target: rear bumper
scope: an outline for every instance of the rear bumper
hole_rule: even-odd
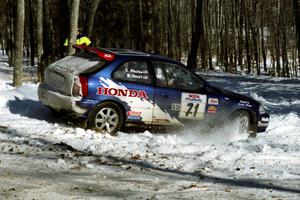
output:
[[[38,88],[38,95],[39,99],[43,104],[44,105],[52,108],[59,111],[64,110],[75,113],[78,115],[84,115],[87,111],[88,110],[77,105],[77,102],[81,100],[81,98],[78,98],[70,96],[65,95],[51,89],[47,84],[41,83]]]
[[[267,128],[269,124],[269,114],[265,113],[266,114],[261,114],[259,117],[258,123],[257,132],[264,132]]]

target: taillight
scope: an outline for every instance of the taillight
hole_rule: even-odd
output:
[[[80,77],[75,77],[74,80],[73,88],[72,93],[73,96],[82,96],[81,88],[81,84],[79,78]]]
[[[88,94],[88,77],[82,76],[80,76],[81,89],[82,95],[83,96],[87,96]]]

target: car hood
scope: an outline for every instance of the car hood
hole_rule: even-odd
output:
[[[221,88],[210,86],[212,87],[216,90],[220,91],[224,96],[232,100],[237,101],[247,101],[252,104],[257,105],[261,104],[260,103],[253,99],[249,97],[245,96],[244,95],[233,92],[232,91]]]

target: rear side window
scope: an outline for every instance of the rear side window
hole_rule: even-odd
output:
[[[141,61],[128,61],[119,66],[119,68],[114,72],[113,77],[118,80],[121,81],[131,82],[136,83],[147,84],[151,84],[151,79],[149,71],[147,62]]]

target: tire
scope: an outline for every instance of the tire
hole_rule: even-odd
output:
[[[111,135],[117,135],[117,133],[123,125],[123,116],[121,108],[116,104],[114,103],[109,102],[105,102],[100,104],[93,110],[89,116],[88,123],[88,128],[98,131],[102,133],[108,133]]]
[[[237,112],[233,114],[233,122],[236,126],[237,131],[239,135],[247,135],[247,137],[254,137],[256,136],[256,132],[253,130],[251,120],[250,114],[246,111],[244,110],[240,110],[242,111],[237,111]]]

